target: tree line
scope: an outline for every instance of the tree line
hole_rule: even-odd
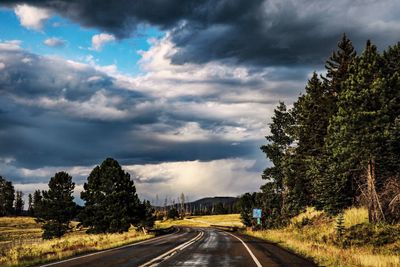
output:
[[[326,71],[325,75],[313,74],[305,87],[305,91],[289,109],[282,101],[277,105],[269,127],[271,132],[266,137],[267,143],[260,148],[273,165],[264,170],[262,176],[267,182],[261,188],[261,192],[243,195],[241,199],[242,213],[242,220],[248,225],[254,224],[250,214],[253,207],[258,207],[263,209],[262,227],[278,227],[288,222],[290,218],[298,214],[309,205],[333,215],[340,214],[345,208],[355,205],[362,205],[368,207],[369,220],[373,223],[381,222],[396,223],[400,220],[400,43],[389,47],[380,54],[375,46],[368,40],[362,53],[358,55],[349,39],[344,34],[336,50],[328,59],[325,66]]]
[[[132,224],[138,228],[148,228],[153,226],[155,220],[154,211],[149,201],[141,201],[137,195],[135,186],[128,173],[124,171],[116,160],[108,158],[99,166],[96,166],[91,172],[80,195],[85,204],[83,207],[77,205],[74,201],[73,193],[75,185],[72,181],[72,177],[66,172],[57,172],[50,180],[48,185],[49,189],[44,191],[36,190],[33,195],[29,195],[28,214],[34,216],[38,222],[42,224],[43,233],[42,238],[47,239],[63,236],[67,232],[72,230],[71,221],[76,220],[80,222],[80,226],[87,228],[87,233],[119,233],[128,231]],[[14,191],[12,183],[2,179],[0,185],[1,215],[13,215],[12,208],[11,195]]]
[[[22,215],[23,213],[24,204],[25,204],[23,200],[23,193],[20,191],[15,191],[14,187],[11,181],[7,181],[6,179],[1,176],[0,177],[0,216]]]

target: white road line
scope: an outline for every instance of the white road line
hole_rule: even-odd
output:
[[[44,265],[40,265],[40,267],[46,267],[55,265],[75,260],[92,256],[108,252],[117,250],[134,246],[146,243],[164,238],[177,233],[181,230],[178,228],[179,229],[175,232],[163,236],[152,238],[142,241],[131,244],[124,246],[114,248],[101,251],[88,254],[81,256],[76,257],[67,259],[65,260],[55,262],[46,264]]]
[[[140,267],[156,266],[158,261],[159,262],[160,262],[165,260],[173,255],[179,251],[182,250],[196,242],[200,239],[201,239],[204,234],[204,233],[202,230],[197,236],[190,240],[174,248],[155,258],[139,266]]]
[[[242,239],[228,232],[225,232],[239,240],[244,246],[247,250],[255,263],[256,263],[257,267],[262,267],[261,263],[258,260],[247,245]]]

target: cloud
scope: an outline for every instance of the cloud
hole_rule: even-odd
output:
[[[32,29],[38,31],[42,30],[44,22],[47,20],[52,16],[51,10],[50,12],[48,9],[40,8],[24,4],[20,4],[22,5],[17,5],[14,9],[15,14],[16,14],[20,21],[21,25],[29,29]]]
[[[61,47],[65,46],[66,43],[65,40],[53,37],[51,38],[49,38],[43,41],[43,45],[44,44],[50,47]]]
[[[204,162],[200,161],[188,161],[168,163],[124,166],[130,173],[135,182],[138,191],[143,198],[155,200],[156,193],[161,201],[166,197],[174,200],[183,192],[187,198],[192,201],[202,197],[215,196],[237,196],[250,191],[257,191],[263,182],[260,178],[260,171],[255,166],[255,160],[251,160],[238,158],[232,159],[224,159]],[[162,203],[154,203],[158,206]]]
[[[102,34],[97,34],[92,37],[92,43],[91,50],[100,51],[105,44],[111,42],[115,40],[115,37],[112,35],[105,33],[100,33]]]
[[[229,158],[253,158],[263,156],[258,148],[264,138],[267,123],[278,100],[292,100],[299,91],[307,77],[307,71],[299,68],[295,73],[305,73],[283,82],[277,81],[276,71],[272,68],[254,72],[245,67],[215,62],[200,65],[196,64],[174,65],[166,55],[174,48],[167,36],[154,43],[152,48],[142,53],[141,65],[146,72],[138,76],[121,75],[116,68],[99,66],[93,61],[84,63],[51,56],[40,56],[21,49],[16,50],[0,49],[0,61],[7,66],[0,74],[0,148],[0,157],[14,159],[8,173],[16,181],[22,182],[43,181],[43,176],[34,177],[34,172],[29,172],[30,179],[20,168],[34,170],[45,167],[91,166],[110,156],[119,159],[124,165],[185,161],[211,161]],[[280,78],[287,70],[281,69]],[[282,92],[278,88],[287,89]]]
[[[340,0],[333,2],[322,2],[318,0],[259,0],[251,1],[241,0],[233,1],[229,0],[213,1],[201,0],[173,1],[141,0],[128,4],[121,0],[110,5],[107,0],[96,1],[94,6],[91,1],[39,0],[28,3],[55,12],[86,27],[96,28],[108,34],[112,34],[117,38],[126,38],[130,37],[149,25],[169,33],[171,41],[175,49],[169,56],[174,64],[197,63],[207,63],[212,61],[229,60],[234,64],[253,66],[302,66],[306,65],[315,67],[321,65],[334,48],[342,33],[346,31],[358,49],[362,47],[367,39],[371,39],[380,46],[386,46],[395,43],[400,32],[400,20],[396,12],[400,7],[400,2],[395,0],[377,1],[358,1]],[[5,0],[2,5],[15,4],[15,1]],[[17,1],[22,4],[29,1]]]
[[[5,40],[7,41],[0,42],[0,50],[3,51],[11,51],[20,50],[21,48],[21,43],[23,43],[19,40]]]
[[[0,62],[0,71],[4,69],[5,69],[6,65],[2,62]]]
[[[2,118],[8,131],[4,136],[1,153],[14,156],[13,168],[8,172],[14,181],[21,183],[47,181],[50,173],[58,169],[66,169],[70,166],[78,166],[98,164],[106,157],[113,156],[127,166],[136,166],[131,171],[142,197],[149,199],[154,198],[153,188],[173,196],[183,192],[195,198],[214,194],[204,188],[195,194],[187,187],[171,186],[182,182],[173,177],[184,177],[178,170],[187,170],[195,186],[201,181],[218,189],[218,194],[237,195],[247,190],[257,190],[262,180],[258,178],[261,168],[254,168],[254,155],[263,157],[258,149],[266,127],[267,119],[278,99],[291,99],[308,75],[307,69],[298,68],[294,70],[268,68],[255,72],[244,66],[237,66],[224,62],[212,62],[204,64],[173,65],[169,56],[175,49],[170,36],[154,41],[150,50],[141,52],[142,58],[140,62],[145,74],[134,77],[119,74],[115,66],[99,66],[92,60],[87,64],[50,57],[41,57],[24,51],[1,55],[9,62],[15,64],[13,69],[3,81],[12,90],[6,91],[10,100],[4,107],[5,113]],[[38,68],[32,69],[18,65],[25,57]],[[44,163],[53,167],[47,167],[47,176],[34,176],[42,172]],[[169,171],[151,174],[149,169],[157,169],[161,166]],[[235,185],[235,174],[245,177],[242,183]],[[219,185],[208,181],[215,177],[224,177]],[[85,177],[77,175],[76,181],[79,185],[85,181]],[[7,79],[22,76],[24,80],[11,82]],[[195,172],[208,174],[204,178],[194,175]],[[149,174],[138,176],[144,169]],[[219,173],[218,168],[225,169]],[[43,77],[39,73],[48,74]]]
[[[130,174],[132,179],[135,183],[139,195],[142,199],[155,200],[157,195],[160,202],[153,204],[162,205],[161,201],[167,197],[170,202],[175,199],[183,192],[189,202],[203,197],[214,196],[237,196],[247,192],[257,191],[263,182],[260,178],[260,174],[261,170],[256,165],[256,161],[247,159],[236,158],[208,161],[189,161],[171,162],[155,164],[146,164],[124,165],[121,167]],[[74,167],[47,167],[36,169],[15,169],[23,176],[31,180],[20,180],[14,181],[15,189],[23,192],[26,200],[29,193],[33,193],[36,190],[48,190],[48,180],[57,172],[66,171],[71,175],[76,185],[74,192],[75,201],[81,204],[80,194],[83,190],[83,183],[87,182],[87,178],[92,170],[96,166],[78,166]],[[7,176],[10,167],[8,164],[0,163],[0,165]]]

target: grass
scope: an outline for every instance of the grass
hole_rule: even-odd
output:
[[[116,247],[136,242],[153,237],[153,235],[146,235],[131,228],[129,232],[118,234],[104,234],[88,235],[82,230],[73,229],[75,230],[59,239],[47,240],[41,240],[42,231],[39,224],[37,224],[33,218],[27,217],[0,217],[0,266],[8,267],[9,266],[28,266],[62,259],[89,252],[97,251]]]
[[[292,219],[290,225],[285,228],[261,231],[257,231],[245,230],[246,234],[269,240],[289,249],[299,254],[312,259],[321,266],[333,266],[338,267],[343,266],[364,266],[385,267],[400,266],[400,236],[393,242],[379,246],[373,245],[369,242],[362,243],[355,246],[343,246],[336,234],[336,218],[331,218],[322,212],[309,208],[303,213]],[[369,226],[368,221],[367,210],[363,208],[352,208],[345,211],[344,216],[344,223],[347,232],[351,232],[356,233],[357,226]],[[400,226],[391,226],[390,229],[399,230],[394,233],[400,233]],[[373,226],[377,229],[386,229],[387,226]]]
[[[225,215],[215,215],[197,216],[193,216],[185,217],[184,219],[174,220],[157,221],[156,224],[157,227],[183,226],[202,227],[209,227],[210,225],[214,225],[233,226],[242,227],[243,225],[240,220],[240,214],[227,214]]]

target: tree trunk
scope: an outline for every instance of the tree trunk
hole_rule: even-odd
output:
[[[368,204],[368,210],[369,222],[371,223],[375,223],[380,222],[385,220],[381,205],[376,190],[375,185],[376,181],[375,166],[375,162],[372,158],[368,161],[367,176],[367,182]]]

